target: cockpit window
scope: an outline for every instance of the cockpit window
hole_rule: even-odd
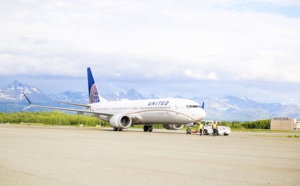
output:
[[[186,108],[200,108],[200,105],[186,105]]]

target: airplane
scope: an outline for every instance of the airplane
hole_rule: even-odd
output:
[[[133,125],[144,125],[143,130],[146,132],[153,132],[153,125],[158,124],[163,124],[163,127],[168,130],[179,130],[186,126],[190,127],[200,121],[206,116],[206,112],[204,110],[204,101],[201,107],[197,102],[192,100],[177,98],[154,99],[136,100],[109,101],[103,98],[99,93],[90,68],[88,66],[87,71],[89,98],[89,104],[63,103],[78,106],[85,107],[85,109],[77,109],[46,106],[32,104],[28,97],[23,93],[25,97],[30,105],[22,110],[25,110],[32,107],[78,112],[76,114],[85,114],[83,113],[91,114],[99,119],[107,122],[110,124],[114,131],[121,131],[128,128]]]

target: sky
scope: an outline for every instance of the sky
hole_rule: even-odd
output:
[[[56,94],[69,90],[74,91],[87,92],[86,68],[91,67],[99,91],[109,93],[134,89],[146,96],[152,94],[162,98],[180,95],[187,98],[198,97],[224,97],[228,95],[247,98],[264,103],[300,104],[300,0],[197,0],[146,0],[142,1],[134,0],[75,0],[71,1],[63,0],[40,1],[32,0],[0,0],[0,83],[1,89],[16,80],[26,84],[36,86],[46,93]]]

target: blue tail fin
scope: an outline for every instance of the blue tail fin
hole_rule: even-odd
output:
[[[100,102],[100,99],[97,87],[94,80],[90,67],[88,67],[87,70],[88,82],[89,98],[90,103],[96,103]]]
[[[202,104],[202,109],[204,109],[204,101]]]

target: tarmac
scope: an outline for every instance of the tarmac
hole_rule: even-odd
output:
[[[85,128],[50,126],[43,126],[0,124],[0,186],[20,186],[28,185],[32,186],[49,185],[61,186],[104,185],[161,185],[165,186],[172,185],[300,185],[300,138],[288,138],[288,134],[247,133],[243,132],[237,133],[232,133],[228,136],[200,136],[196,134],[186,135],[184,130],[176,131],[160,130],[156,129],[151,133],[146,133],[139,129],[128,129],[120,132],[107,128]]]

